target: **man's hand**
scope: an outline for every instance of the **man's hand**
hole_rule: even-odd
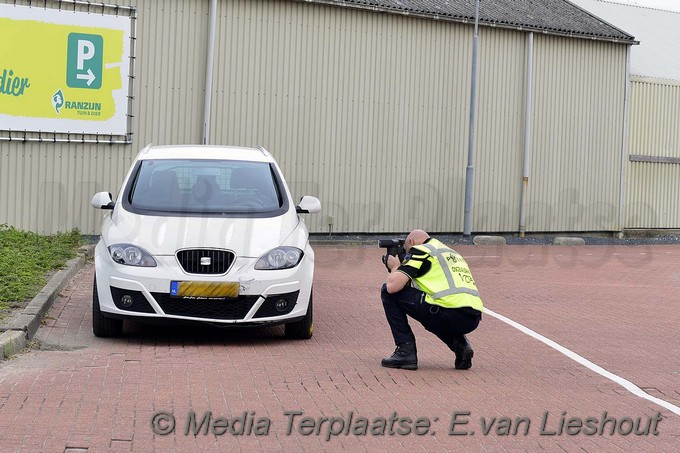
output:
[[[391,255],[387,255],[387,266],[390,272],[390,273],[396,270],[400,265],[401,264],[397,256]]]

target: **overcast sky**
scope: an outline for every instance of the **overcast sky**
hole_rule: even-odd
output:
[[[608,0],[617,3],[629,4],[648,7],[661,9],[673,11],[680,11],[680,0]]]

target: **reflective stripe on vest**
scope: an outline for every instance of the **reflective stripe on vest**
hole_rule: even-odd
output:
[[[445,290],[437,292],[430,296],[434,299],[439,299],[449,295],[462,294],[468,294],[477,297],[481,297],[478,291],[468,288],[458,288],[455,284],[454,278],[442,252],[458,255],[454,251],[448,248],[438,248],[433,245],[427,243],[419,246],[426,248],[431,256],[437,259],[446,277],[449,288]]]

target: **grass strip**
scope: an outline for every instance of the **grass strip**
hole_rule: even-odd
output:
[[[8,309],[19,303],[35,296],[45,284],[51,272],[62,268],[67,261],[75,257],[77,249],[84,241],[79,231],[75,230],[70,232],[46,236],[31,232],[22,231],[3,224],[0,228],[0,309]]]

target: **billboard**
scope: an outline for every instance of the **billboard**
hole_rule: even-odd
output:
[[[130,61],[130,17],[0,4],[0,52],[0,130],[117,135],[127,135],[128,96]]]

